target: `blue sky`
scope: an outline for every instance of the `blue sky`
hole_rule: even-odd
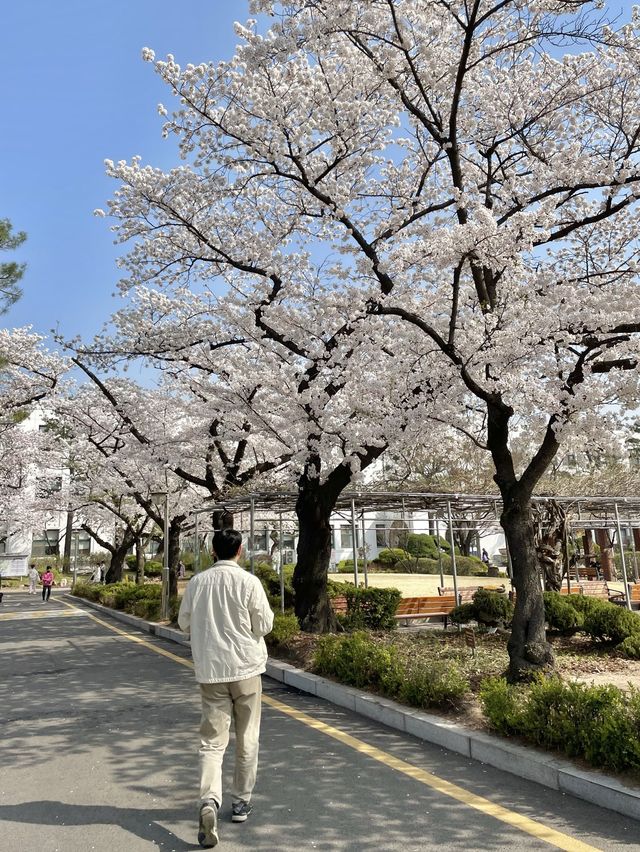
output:
[[[27,263],[23,297],[0,322],[11,327],[29,324],[43,334],[56,327],[66,336],[92,336],[120,303],[113,295],[119,275],[114,261],[121,249],[115,247],[107,220],[93,217],[93,209],[105,206],[117,184],[104,176],[104,159],[128,159],[137,154],[154,165],[167,167],[177,163],[175,141],[161,139],[161,118],[157,113],[157,102],[171,102],[166,90],[150,65],[140,59],[142,46],[152,47],[159,58],[172,52],[180,64],[231,57],[236,41],[232,22],[248,19],[248,0],[113,0],[26,0],[4,4],[0,37],[0,79],[2,83],[2,126],[0,130],[0,218],[9,217],[16,230],[26,230],[29,239],[11,258]]]

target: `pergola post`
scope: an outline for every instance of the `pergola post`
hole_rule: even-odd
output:
[[[284,581],[283,558],[283,529],[282,514],[280,511],[279,516],[279,538],[278,542],[279,550],[279,562],[280,584],[280,605],[281,612],[283,615],[285,610],[284,595]]]
[[[629,528],[631,533],[630,537],[633,556],[634,570],[634,582],[638,583],[639,576],[638,572],[637,551],[637,544],[640,543],[640,529],[636,529],[631,526]]]
[[[627,574],[623,543],[621,531],[621,527],[617,503],[614,504],[614,509],[616,520],[619,546],[620,548],[621,564],[623,576],[625,598],[627,609],[632,610],[627,579]]]
[[[250,570],[252,574],[255,574],[255,563],[254,559],[255,543],[254,539],[255,501],[252,495],[250,501],[250,545],[251,549],[250,556]]]
[[[440,580],[441,588],[444,588],[444,577],[442,561],[442,548],[440,544],[439,521],[438,517],[436,516],[435,520],[436,540],[438,552],[438,560],[439,564]]]
[[[355,501],[352,497],[351,502],[351,518],[352,540],[352,548],[354,572],[354,581],[357,589],[359,582],[357,552],[357,529],[355,509]]]
[[[455,544],[452,515],[451,506],[451,502],[447,500],[447,505],[449,525],[451,550],[452,569],[454,589],[454,595],[457,603],[459,603],[458,594],[457,575],[457,571],[455,551]]]
[[[366,551],[366,542],[365,537],[366,533],[365,522],[365,513],[363,508],[361,515],[362,544],[363,554],[363,564],[364,582],[365,588],[368,588],[368,561]]]
[[[194,526],[194,534],[195,538],[194,549],[194,572],[199,574],[200,568],[200,553],[199,530],[199,514],[200,513],[196,512]]]

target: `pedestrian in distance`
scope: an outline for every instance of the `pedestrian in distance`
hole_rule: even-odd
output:
[[[28,573],[29,585],[29,589],[28,593],[36,595],[37,591],[36,587],[40,578],[40,576],[37,570],[35,563],[31,563],[29,567]]]
[[[189,581],[179,611],[178,622],[181,629],[190,634],[192,656],[202,703],[199,758],[200,766],[200,800],[198,842],[204,848],[212,848],[218,844],[218,812],[222,799],[222,766],[232,720],[235,726],[236,747],[232,794],[232,822],[244,822],[252,811],[251,799],[257,773],[262,690],[261,675],[266,669],[267,652],[264,637],[273,627],[273,614],[260,580],[238,565],[242,549],[241,533],[228,528],[215,532],[212,544],[217,561],[208,569],[197,574]]]
[[[490,558],[488,552],[483,547],[481,556],[481,560],[485,565],[489,566],[490,564]]]
[[[42,598],[43,602],[47,602],[50,599],[51,589],[54,584],[54,576],[51,567],[47,565],[45,572],[41,575],[42,589]]]

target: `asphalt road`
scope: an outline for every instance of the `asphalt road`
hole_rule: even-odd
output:
[[[45,605],[38,596],[10,592],[0,609],[0,852],[37,849],[43,852],[136,852],[155,849],[187,850],[196,848],[197,740],[199,702],[186,649],[142,634],[68,602],[59,592]],[[228,795],[221,808],[220,849],[280,852],[315,850],[414,852],[425,850],[640,850],[640,824],[361,719],[355,715],[266,679],[260,774],[254,797],[255,811],[245,824],[231,824]]]

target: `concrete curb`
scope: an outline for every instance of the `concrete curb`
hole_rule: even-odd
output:
[[[467,757],[501,770],[640,821],[640,788],[632,788],[596,770],[582,770],[567,760],[494,736],[469,729],[441,718],[315,675],[278,660],[268,659],[266,674],[272,679],[350,710],[372,720]],[[68,594],[68,596],[133,627],[184,646],[189,646],[189,639],[181,632]]]

